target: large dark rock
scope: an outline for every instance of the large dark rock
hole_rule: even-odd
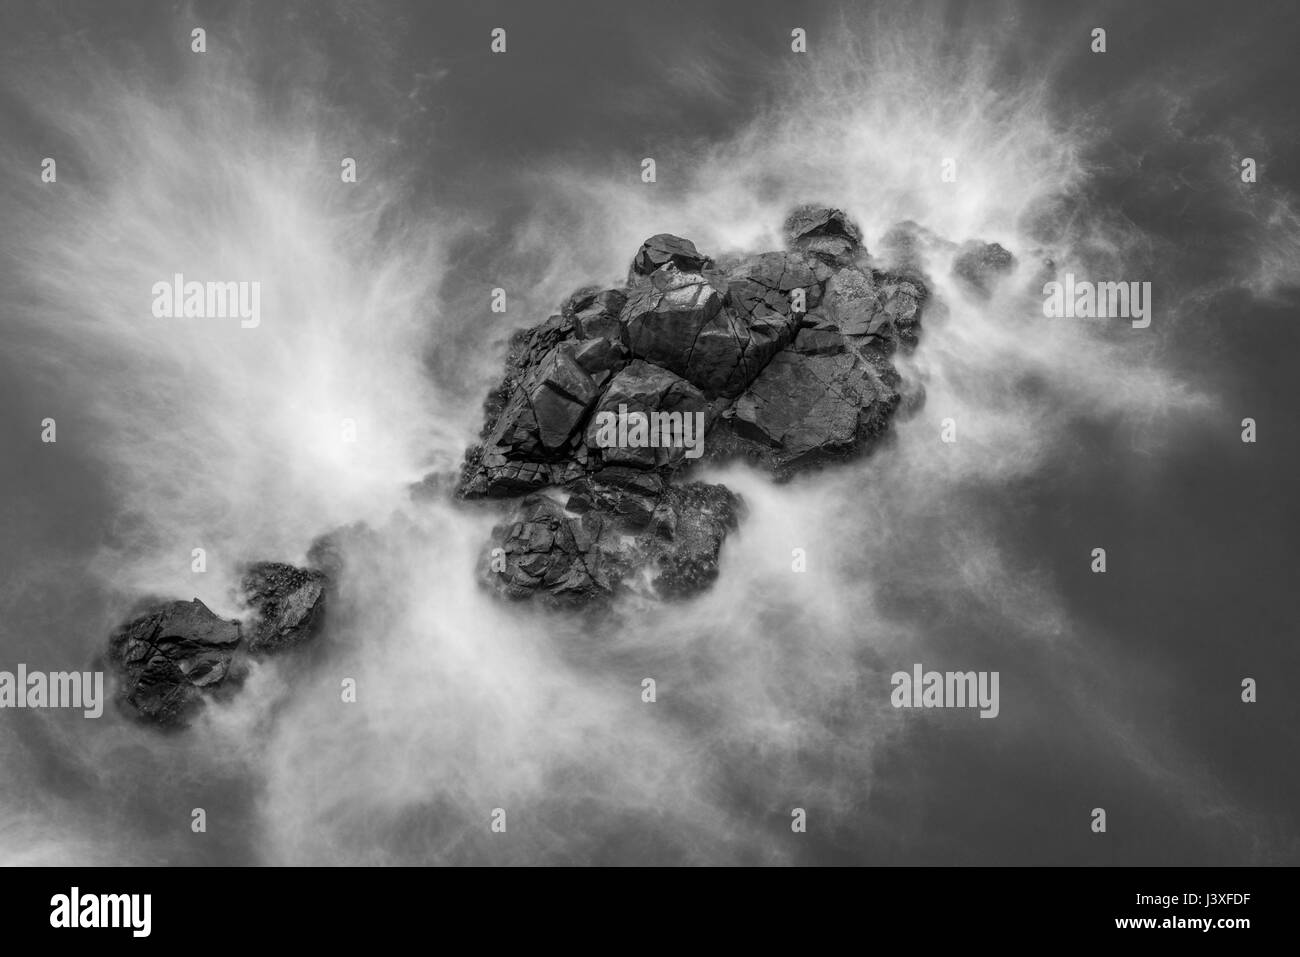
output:
[[[629,349],[632,356],[658,365],[688,379],[702,388],[714,387],[720,377],[723,382],[738,360],[740,348],[736,341],[737,331],[731,315],[723,310],[725,291],[716,287],[700,274],[680,271],[675,264],[669,264],[655,272],[647,283],[636,289],[628,299],[622,314]],[[702,336],[714,342],[707,355],[693,362],[697,345]]]
[[[800,469],[847,457],[870,445],[885,429],[900,397],[860,355],[846,347],[834,352],[825,344],[812,351],[783,351],[773,359],[710,435],[706,454],[712,459],[742,457],[771,471],[776,478],[787,478]]]
[[[550,456],[563,449],[598,393],[595,382],[577,361],[571,343],[563,343],[546,354],[512,396],[489,440],[492,445],[510,447],[529,455]]]
[[[196,598],[190,602],[174,601],[157,605],[120,627],[109,639],[109,661],[119,670],[119,699],[141,718],[165,726],[182,727],[201,704],[204,692],[213,690],[232,678],[240,677],[235,658],[242,638],[239,621],[221,619]]]
[[[647,239],[633,258],[626,289],[584,287],[564,301],[558,315],[512,337],[502,384],[488,396],[482,442],[467,451],[458,492],[462,498],[523,497],[511,523],[498,527],[484,573],[494,587],[511,598],[538,596],[555,603],[585,602],[641,586],[661,597],[691,594],[716,574],[718,549],[743,508],[737,497],[721,486],[675,484],[696,462],[747,461],[779,479],[867,452],[885,433],[899,408],[917,408],[924,394],[918,383],[904,383],[893,363],[896,352],[916,347],[928,291],[924,264],[936,252],[953,247],[914,224],[901,224],[885,235],[885,260],[868,257],[859,229],[842,210],[820,205],[797,208],[783,224],[787,250],[713,260],[685,239],[664,233]],[[987,278],[1005,268],[1003,249],[981,246],[966,271]],[[654,426],[626,429],[613,444],[607,427],[615,414]],[[705,428],[702,447],[685,448],[687,421]]]

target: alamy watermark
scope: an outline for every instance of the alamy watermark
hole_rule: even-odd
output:
[[[699,458],[703,453],[705,417],[703,412],[628,412],[626,404],[621,403],[616,412],[606,410],[597,413],[595,417],[596,432],[595,443],[599,448],[683,448],[685,457],[689,459]]]
[[[19,663],[16,672],[0,671],[0,708],[80,708],[85,718],[98,718],[103,714],[104,696],[104,672],[54,672],[28,671],[27,665]]]
[[[185,281],[182,273],[175,273],[171,282],[164,280],[152,284],[152,314],[157,318],[240,318],[242,328],[256,328],[260,323],[260,298],[261,285],[260,281],[214,282]]]
[[[82,894],[77,886],[73,886],[68,894],[56,894],[50,900],[51,908],[50,925],[54,928],[129,928],[136,938],[148,937],[151,932],[151,894]]]
[[[1147,328],[1151,322],[1152,296],[1152,283],[1148,281],[1140,282],[1094,282],[1086,280],[1076,280],[1073,273],[1066,273],[1064,282],[1050,281],[1044,284],[1042,291],[1044,296],[1043,313],[1046,318],[1130,318],[1133,328]]]
[[[891,677],[891,703],[894,708],[980,708],[980,718],[996,718],[1000,712],[999,695],[999,672],[952,672],[924,671],[922,664],[916,663],[911,672],[895,672]]]

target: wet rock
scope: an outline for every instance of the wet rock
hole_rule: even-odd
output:
[[[530,495],[520,503],[511,521],[494,529],[492,545],[484,557],[483,572],[486,581],[503,596],[512,599],[537,599],[552,606],[570,606],[607,601],[623,593],[639,593],[661,598],[685,598],[704,590],[716,577],[722,545],[728,533],[736,529],[744,506],[740,499],[723,486],[694,483],[666,487],[658,477],[627,468],[617,475],[611,468],[593,477],[564,506],[546,495]]]
[[[587,426],[585,440],[591,465],[625,464],[643,468],[674,467],[680,464],[688,451],[682,442],[672,442],[675,436],[663,433],[658,420],[677,422],[683,429],[695,426],[695,413],[704,413],[708,403],[703,395],[694,385],[668,370],[639,359],[629,364],[611,381]],[[635,413],[646,416],[648,445],[625,447],[602,444],[602,423],[617,421],[618,416],[629,417]],[[692,432],[693,436],[703,439],[703,432]],[[652,413],[663,413],[652,418]]]
[[[590,288],[580,291],[570,298],[563,308],[561,315],[571,320],[578,338],[586,339],[602,337],[615,341],[622,341],[624,328],[620,317],[627,298],[625,291],[614,289],[602,290]]]
[[[633,292],[622,311],[630,355],[667,369],[703,388],[713,388],[719,375],[724,378],[739,360],[738,330],[731,315],[723,312],[724,294],[700,274],[679,271],[672,263],[652,275],[649,282]],[[702,336],[713,345],[700,358],[694,357],[697,345]]]
[[[845,458],[867,449],[884,430],[900,398],[857,352],[842,350],[836,353],[781,352],[764,370],[710,435],[705,455],[712,460],[742,458],[767,469],[777,478],[786,479],[797,470]]]
[[[259,562],[250,566],[245,573],[242,584],[247,602],[257,614],[248,639],[248,650],[252,653],[275,653],[303,643],[315,636],[324,622],[325,614],[327,577],[322,571],[301,569],[288,564],[273,562]]]
[[[622,345],[602,338],[595,340],[562,340],[524,372],[508,401],[499,410],[484,443],[469,450],[462,473],[462,493],[468,497],[509,496],[581,475],[586,459],[586,447],[573,441],[603,385],[626,358]]]
[[[109,636],[107,659],[119,677],[119,698],[125,709],[140,719],[167,728],[184,728],[209,697],[224,697],[240,684],[247,673],[247,654],[273,654],[307,642],[319,632],[324,620],[328,577],[319,569],[302,569],[283,563],[258,561],[247,568],[241,584],[246,601],[254,615],[247,628],[238,621],[219,618],[200,599],[147,603],[138,607],[133,618]],[[322,542],[316,558],[330,560],[331,546]]]
[[[589,375],[597,386],[603,385],[610,376],[620,371],[627,360],[628,353],[621,341],[602,337],[584,339],[572,345],[571,354],[576,363]]]
[[[598,394],[596,384],[575,358],[572,350],[557,346],[550,351],[529,373],[509,401],[488,441],[488,446],[521,456],[545,455],[562,449],[584,417],[588,407]]]
[[[695,482],[667,488],[651,520],[651,538],[643,546],[643,560],[651,569],[651,584],[659,597],[674,599],[688,598],[708,588],[717,579],[722,546],[729,532],[736,530],[745,513],[744,500],[722,485]]]
[[[788,248],[801,252],[810,257],[836,267],[848,265],[864,250],[861,244],[861,232],[842,210],[819,205],[804,205],[793,211],[784,223],[784,233]]]
[[[820,301],[821,285],[815,270],[802,258],[783,253],[771,253],[746,259],[725,270],[682,273],[674,262],[663,267],[629,297],[623,313],[630,354],[670,370],[688,380],[711,398],[721,395],[734,398],[748,385],[772,356],[790,341],[797,321],[791,301],[796,289],[802,290],[805,310]]]
[[[658,234],[646,240],[635,255],[631,268],[629,283],[633,282],[637,276],[649,276],[664,266],[671,263],[679,270],[686,272],[697,272],[709,265],[712,260],[700,254],[692,242],[670,234]]]
[[[873,320],[877,320],[882,304],[871,275],[856,269],[846,268],[837,272],[827,283],[821,311],[835,326],[840,333],[847,336],[863,336],[871,334]]]
[[[844,336],[833,330],[813,328],[801,328],[791,348],[792,352],[807,355],[835,355],[847,351],[847,344]]]
[[[129,711],[144,720],[168,727],[183,727],[202,704],[205,695],[228,681],[237,682],[243,671],[237,667],[237,650],[242,639],[239,621],[221,619],[196,598],[191,601],[174,601],[155,605],[119,628],[109,639],[109,661],[119,671],[119,698]]]

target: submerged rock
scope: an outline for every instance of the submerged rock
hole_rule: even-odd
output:
[[[989,297],[996,281],[1014,270],[1016,262],[1014,256],[999,244],[970,241],[960,247],[953,263],[953,274],[969,288],[982,297]]]
[[[937,254],[954,254],[958,245],[936,235],[930,230],[911,220],[907,220],[894,225],[881,238],[880,247],[882,267],[893,274],[922,276],[925,261]]]

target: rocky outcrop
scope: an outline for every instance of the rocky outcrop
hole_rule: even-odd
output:
[[[118,699],[128,712],[147,722],[170,728],[184,727],[209,696],[219,696],[238,686],[247,672],[247,656],[277,653],[308,641],[318,633],[323,622],[329,578],[322,571],[273,562],[260,562],[249,566],[242,581],[243,598],[253,613],[249,624],[220,618],[199,600],[146,603],[109,638],[108,660],[118,676]]]
[[[481,441],[467,452],[457,494],[466,499],[520,498],[510,521],[497,527],[483,563],[486,580],[507,598],[539,597],[549,603],[583,603],[633,589],[661,597],[684,597],[707,587],[716,575],[722,544],[743,515],[743,502],[726,488],[689,481],[688,472],[702,464],[744,460],[779,479],[868,451],[885,432],[907,393],[890,357],[916,345],[928,290],[920,266],[923,235],[909,223],[890,232],[901,253],[897,268],[884,269],[867,254],[859,228],[840,209],[813,205],[796,208],[784,224],[785,250],[714,260],[684,238],[661,233],[646,240],[633,257],[624,288],[584,287],[562,304],[559,313],[511,338],[502,384],[488,397]],[[998,270],[995,257],[987,256],[971,272]]]
[[[184,725],[202,701],[203,695],[240,676],[235,662],[241,641],[241,626],[237,620],[222,620],[197,599],[189,602],[177,601],[163,603],[143,612],[116,631],[109,639],[109,661],[119,672],[119,699],[142,719],[169,726]]]

